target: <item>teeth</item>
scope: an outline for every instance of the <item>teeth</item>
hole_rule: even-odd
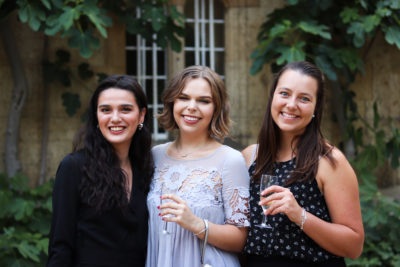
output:
[[[110,129],[113,131],[119,131],[123,130],[123,127],[111,127]]]
[[[290,118],[294,118],[297,116],[295,115],[288,114],[286,113],[282,113],[283,116]]]
[[[193,121],[197,121],[198,119],[198,118],[186,116],[183,117],[187,120]]]

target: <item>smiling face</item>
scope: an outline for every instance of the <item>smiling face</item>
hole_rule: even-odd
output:
[[[210,123],[213,117],[215,107],[214,106],[211,90],[210,86],[206,80],[202,78],[196,78],[188,81],[179,96],[175,99],[173,107],[173,113],[175,121],[181,134],[195,134],[199,136],[204,135],[209,135],[209,129]]]
[[[137,129],[138,123],[143,123],[146,110],[144,109],[140,111],[133,93],[127,90],[114,88],[110,88],[101,92],[98,99],[97,110],[97,116],[99,128],[105,139],[117,150],[123,148],[128,150],[133,137]]]
[[[289,134],[291,137],[302,134],[307,126],[310,122],[315,109],[317,97],[317,82],[313,77],[305,75],[298,71],[294,70],[288,69],[281,76],[277,84],[273,97],[271,108],[272,119],[279,128],[283,134]]]

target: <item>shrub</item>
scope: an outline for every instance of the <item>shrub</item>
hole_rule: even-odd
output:
[[[15,177],[7,178],[5,174],[0,174],[0,266],[43,266],[47,258],[47,251],[49,239],[48,236],[50,227],[52,206],[51,199],[53,184],[53,179],[33,189],[29,189],[29,179],[21,174],[17,174]]]

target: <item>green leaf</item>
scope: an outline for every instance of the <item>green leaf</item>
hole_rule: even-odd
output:
[[[162,9],[154,8],[152,8],[151,11],[151,16],[152,26],[155,32],[156,32],[160,31],[163,26],[164,23],[165,25],[166,20],[164,15],[162,11]]]
[[[41,24],[39,20],[35,17],[31,17],[29,21],[29,25],[34,31],[38,31],[40,27]]]
[[[262,68],[265,62],[263,58],[260,57],[256,59],[253,63],[251,67],[250,72],[253,76],[254,75],[259,72]]]
[[[169,12],[171,16],[171,18],[175,21],[180,25],[184,25],[185,21],[185,16],[177,10],[176,6],[174,5],[173,5],[169,7]]]
[[[63,105],[66,109],[67,114],[71,117],[76,114],[77,111],[80,107],[81,106],[79,94],[69,93],[71,92],[66,92],[62,94]]]
[[[303,41],[300,42],[295,44],[291,46],[283,46],[277,49],[277,50],[280,54],[276,62],[278,65],[282,65],[282,64],[296,61],[300,61],[305,60],[305,52],[302,50],[306,43]]]
[[[79,12],[78,15],[75,9],[68,6],[64,6],[66,7],[63,7],[63,12],[59,18],[59,23],[62,24],[65,31],[70,29],[73,24],[74,20],[74,19],[77,15],[79,18]]]
[[[308,21],[301,21],[298,25],[299,28],[305,32],[315,35],[318,35],[325,39],[331,40],[331,34],[326,30],[329,30],[329,27],[325,25],[320,25],[315,21],[310,21],[312,20]]]
[[[394,26],[390,26],[383,28],[383,30],[385,33],[385,39],[388,43],[392,45],[395,44],[399,50],[400,48],[400,27],[397,25],[392,25]]]
[[[38,256],[40,252],[39,249],[34,246],[30,244],[25,240],[21,240],[23,241],[18,245],[17,244],[17,248],[20,254],[25,258],[29,258],[33,260],[34,262],[38,262],[40,261]]]
[[[27,6],[23,6],[25,7],[20,7],[18,11],[19,19],[22,21],[20,22],[26,23],[28,20],[28,10]]]
[[[82,34],[78,30],[74,29],[70,31],[71,36],[68,42],[69,46],[72,48],[79,48],[81,56],[85,58],[89,58],[93,53],[92,49],[98,49],[100,46],[100,40],[92,35],[93,31],[89,29]]]
[[[359,48],[363,46],[365,42],[364,32],[364,28],[362,23],[358,21],[354,21],[356,22],[352,22],[347,30],[347,33],[351,35],[354,35],[353,39],[353,43],[355,47]]]
[[[78,67],[78,71],[79,77],[83,80],[89,79],[89,78],[93,77],[94,73],[90,68],[90,65],[87,63],[81,63]]]
[[[379,25],[381,20],[379,16],[375,15],[368,15],[364,17],[363,16],[362,22],[363,20],[363,27],[366,33],[370,32],[375,29],[375,27]]]
[[[316,66],[317,66],[321,69],[323,73],[325,73],[329,80],[336,81],[337,79],[337,75],[334,69],[328,59],[323,55],[318,55],[317,57],[316,55],[315,62]]]
[[[49,238],[44,238],[42,239],[36,243],[36,246],[38,250],[44,252],[47,256],[48,254],[48,248],[49,242]]]
[[[283,36],[290,28],[290,24],[289,26],[286,24],[282,23],[278,23],[271,28],[269,32],[269,41],[271,37],[272,38],[275,38],[279,36]]]
[[[51,5],[49,1],[47,0],[41,0],[41,2],[49,11],[51,9]]]
[[[341,48],[343,49],[339,49],[337,54],[342,62],[352,71],[358,70],[363,73],[364,73],[364,67],[363,62],[359,54],[356,49],[352,48]]]
[[[20,221],[25,220],[31,216],[34,210],[34,208],[35,204],[31,201],[20,198],[15,198],[10,204],[9,209],[10,211],[13,215],[16,221]]]
[[[352,21],[355,21],[359,19],[358,9],[354,8],[345,7],[340,14],[340,16],[342,20],[344,23],[348,23]]]
[[[299,1],[300,0],[285,0],[287,1],[289,5],[297,5]]]
[[[52,3],[56,8],[61,9],[63,8],[64,4],[63,0],[51,0]]]

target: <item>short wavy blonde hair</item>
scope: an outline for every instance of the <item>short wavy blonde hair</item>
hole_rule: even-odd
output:
[[[210,86],[212,98],[215,109],[209,128],[209,133],[211,137],[219,139],[223,141],[224,137],[229,136],[229,129],[231,122],[229,115],[230,106],[229,104],[228,95],[223,81],[219,75],[206,66],[199,66],[195,65],[186,68],[173,77],[163,95],[162,100],[164,107],[163,112],[158,117],[160,125],[166,130],[171,131],[178,128],[173,115],[173,108],[175,99],[180,95],[188,81],[194,79],[201,78],[207,81]]]

